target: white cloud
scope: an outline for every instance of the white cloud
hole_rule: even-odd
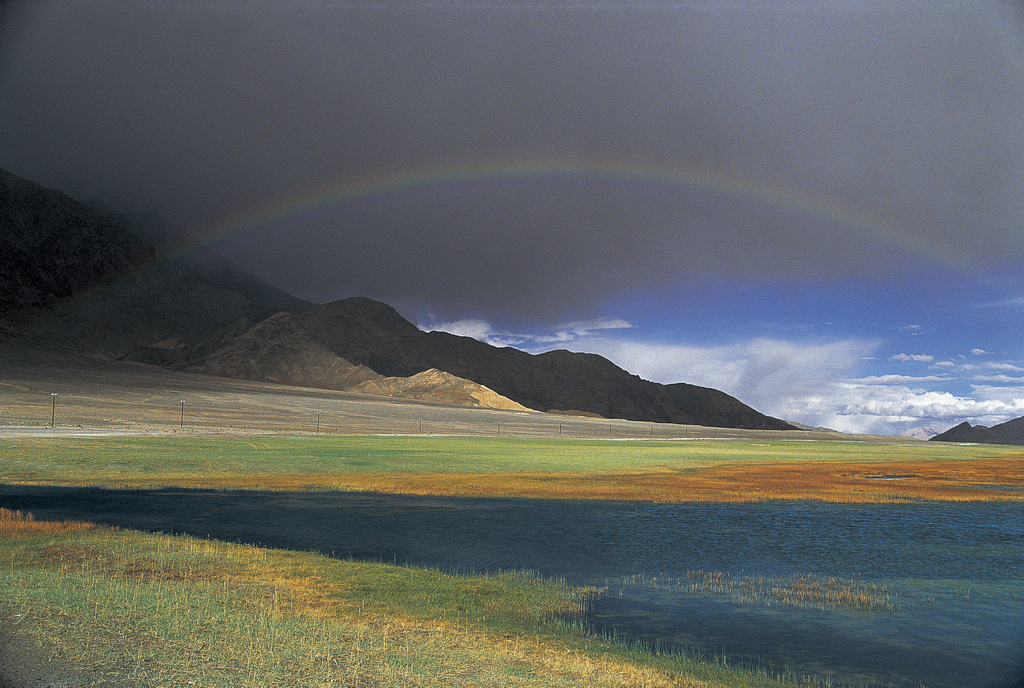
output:
[[[848,380],[848,382],[862,384],[906,384],[947,381],[948,378],[937,376],[911,376],[892,374],[877,376],[870,376]]]
[[[913,361],[916,362],[930,362],[934,360],[934,357],[930,355],[910,354],[901,353],[890,357],[889,360],[893,360],[907,362]]]
[[[1024,415],[1024,390],[1018,389],[1012,393],[1006,393],[1003,398],[985,398],[981,393],[975,398],[957,396],[950,393],[895,386],[865,385],[850,382],[836,386],[831,394],[819,408],[809,408],[808,412],[819,412],[824,420],[823,425],[847,432],[878,434],[898,434],[914,428],[929,425],[951,425],[967,420],[973,424],[993,425]]]
[[[984,366],[989,369],[1011,372],[1024,372],[1024,368],[1007,363],[988,363]]]
[[[972,390],[979,403],[986,404],[985,408],[996,410],[1002,405],[1009,409],[1009,413],[1016,412],[1014,417],[1024,415],[1024,411],[1015,411],[1019,409],[1024,409],[1024,386],[1006,386],[972,385]]]
[[[519,347],[530,339],[530,335],[520,335],[495,330],[487,321],[476,319],[465,319],[452,322],[434,323],[427,325],[419,325],[419,329],[426,331],[441,331],[460,336],[470,337],[479,341],[500,347]]]
[[[526,333],[518,333],[496,330],[489,322],[479,319],[465,319],[451,322],[433,323],[426,325],[420,324],[419,329],[426,331],[441,331],[456,335],[470,337],[495,346],[515,346],[527,349],[540,345],[546,350],[552,348],[551,345],[573,342],[579,339],[593,336],[593,332],[634,328],[632,324],[620,318],[600,318],[588,320],[568,322],[557,326],[550,331],[542,334]]]
[[[1018,308],[1024,306],[1024,296],[1017,296],[1015,297],[1011,297],[1003,300],[979,304],[979,307],[984,308]]]
[[[935,368],[944,368],[946,369],[955,367],[956,363],[952,361],[941,361],[937,362],[930,367]]]
[[[600,318],[582,321],[576,321],[560,325],[555,328],[557,330],[566,330],[581,335],[597,330],[629,329],[634,327],[631,323],[619,318]]]
[[[601,318],[589,320],[569,322],[556,326],[552,334],[532,335],[522,335],[524,341],[529,340],[541,344],[571,342],[582,337],[590,337],[594,331],[625,329],[634,328],[632,324],[624,320],[616,318]]]
[[[554,344],[575,341],[577,338],[575,334],[569,331],[561,330],[551,334],[541,335],[531,335],[524,337],[523,342],[528,341],[535,344]]]
[[[975,348],[970,351],[972,356],[976,356],[985,355],[991,353],[979,348]]]
[[[460,336],[472,337],[481,341],[486,341],[487,337],[493,333],[493,329],[489,323],[483,320],[475,319],[464,319],[462,320],[445,323],[435,323],[428,327],[420,328],[426,331],[441,331]]]
[[[983,382],[995,382],[1009,384],[1024,384],[1024,378],[1020,377],[1013,377],[1005,375],[975,375],[972,380]]]

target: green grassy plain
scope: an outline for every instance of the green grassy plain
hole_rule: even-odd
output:
[[[293,436],[238,436],[218,437],[158,436],[154,437],[32,438],[5,440],[0,467],[4,481],[51,480],[62,479],[71,482],[133,480],[145,482],[157,477],[170,479],[237,478],[243,482],[247,476],[357,474],[361,473],[510,472],[597,472],[635,470],[666,466],[689,468],[734,461],[768,461],[782,458],[812,460],[853,453],[864,457],[864,448],[831,443],[828,447],[797,442],[768,445],[745,442],[645,442],[456,437]],[[915,447],[906,449],[915,455],[946,455],[941,451],[922,452]],[[867,450],[869,454],[881,456],[891,448]]]
[[[193,487],[247,489],[371,491],[393,493],[564,498],[646,499],[656,501],[730,501],[772,499],[821,499],[829,501],[988,500],[1024,501],[1024,450],[1017,447],[914,442],[703,440],[679,441],[619,441],[460,437],[262,436],[183,436],[70,438],[62,437],[8,439],[0,453],[0,481],[10,484],[82,485],[124,487]]]

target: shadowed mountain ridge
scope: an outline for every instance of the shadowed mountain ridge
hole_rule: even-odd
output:
[[[165,257],[181,250],[161,243],[149,218],[117,214],[98,203],[82,203],[57,190],[48,189],[0,169],[0,340],[119,357],[136,349],[176,339],[176,345],[156,346],[136,359],[173,367],[186,365],[213,351],[225,337],[239,334],[246,328],[237,326],[242,318],[250,325],[282,310],[296,311],[313,305],[290,295],[246,273],[219,255],[196,248],[188,252],[188,259]]]
[[[650,382],[628,373],[599,355],[556,351],[534,355],[508,347],[496,347],[471,338],[440,332],[422,332],[389,305],[367,298],[355,297],[316,306],[295,316],[311,335],[346,360],[365,365],[385,375],[410,376],[433,367],[476,382],[528,407],[542,411],[571,409],[621,419],[755,429],[795,429],[789,424],[760,413],[732,397],[718,390],[682,383],[667,385]]]
[[[1013,445],[1024,445],[1024,417],[1020,417],[992,427],[980,426],[973,426],[966,421],[938,435],[932,437],[930,441],[1002,444]]]
[[[0,317],[10,317],[30,308],[50,308],[84,290],[115,280],[125,271],[155,259],[155,249],[127,230],[121,218],[104,212],[97,207],[81,203],[58,191],[45,188],[0,169],[0,269]]]

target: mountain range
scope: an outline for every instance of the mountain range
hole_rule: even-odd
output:
[[[646,381],[619,368],[601,356],[560,350],[534,355],[509,347],[497,347],[469,338],[438,331],[424,332],[400,316],[391,306],[365,298],[349,298],[313,307],[296,315],[298,321],[316,338],[341,357],[386,375],[405,376],[433,367],[481,384],[532,409],[543,411],[575,412],[612,418],[752,429],[795,429],[785,422],[760,414],[732,397],[717,390],[685,384],[663,385]]]
[[[315,306],[268,285],[216,255],[195,247],[175,247],[152,229],[160,224],[150,219],[114,213],[100,203],[83,203],[0,169],[0,346],[44,347],[221,376],[479,406],[577,414],[622,419],[752,429],[797,430],[792,424],[762,414],[721,391],[683,383],[666,385],[645,381],[597,355],[556,351],[535,355],[446,333],[422,331],[387,304],[358,296]]]
[[[969,422],[964,422],[950,429],[931,438],[931,441],[952,442],[983,443],[1017,445],[1024,445],[1024,416],[992,427],[980,426],[972,426]]]

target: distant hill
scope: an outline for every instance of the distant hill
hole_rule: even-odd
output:
[[[949,429],[949,426],[942,426],[938,427],[930,426],[913,429],[903,433],[903,436],[921,440],[929,440]]]
[[[971,426],[969,422],[964,422],[946,431],[931,438],[931,441],[983,443],[1015,445],[1024,445],[1024,416],[992,427],[980,426]]]
[[[430,369],[408,377],[381,377],[363,382],[349,389],[349,391],[375,395],[435,402],[451,405],[519,411],[531,411],[520,404],[498,394],[484,386],[436,369]]]
[[[290,313],[279,312],[226,343],[195,366],[195,370],[204,374],[260,381],[268,381],[298,386],[332,389],[348,389],[368,380],[376,380],[383,377],[367,367],[354,365],[335,354],[323,344],[311,338]]]
[[[469,338],[442,332],[424,332],[400,316],[392,306],[366,298],[350,298],[316,306],[295,316],[310,334],[346,360],[367,366],[384,375],[405,377],[433,368],[479,383],[527,407],[542,411],[574,411],[621,419],[754,429],[796,429],[787,423],[758,412],[719,390],[685,384],[663,385],[644,380],[625,371],[599,355],[556,351],[535,355],[511,348],[494,346]]]

